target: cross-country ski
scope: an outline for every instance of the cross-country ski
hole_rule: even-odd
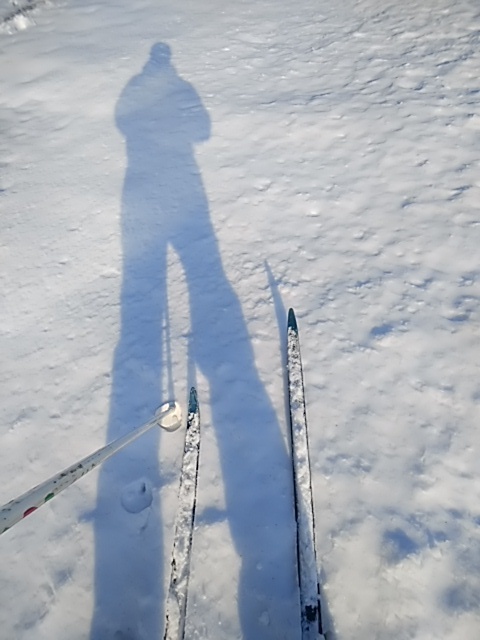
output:
[[[167,598],[164,640],[183,640],[184,634],[187,605],[191,554],[195,515],[200,444],[200,413],[196,390],[192,387],[189,398],[187,423],[185,435],[184,451],[180,475],[180,482],[177,511],[174,528],[174,538],[171,565],[171,575]]]
[[[318,574],[315,545],[315,529],[309,448],[303,375],[298,327],[294,311],[290,309],[288,314],[287,331],[287,354],[288,400],[290,419],[290,426],[296,521],[298,575],[300,595],[302,636],[302,640],[318,640],[323,632]]]

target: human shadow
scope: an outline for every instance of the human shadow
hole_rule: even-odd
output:
[[[162,369],[162,331],[166,310],[166,253],[170,245],[180,258],[188,285],[191,329],[190,363],[201,370],[209,383],[213,425],[220,454],[226,503],[226,516],[240,564],[238,607],[243,638],[249,639],[297,638],[298,614],[295,586],[294,528],[291,468],[278,421],[255,366],[254,355],[240,303],[224,271],[204,189],[194,155],[194,146],[210,138],[210,118],[193,86],[176,74],[168,45],[156,43],[141,73],[130,80],[117,102],[116,123],[125,138],[128,162],[123,191],[122,216],[123,277],[121,295],[121,333],[114,357],[110,414],[107,439],[113,439],[151,416],[159,404]],[[162,527],[159,497],[158,434],[152,431],[103,467],[99,479],[95,527],[95,603],[90,640],[149,640],[162,637],[164,582]],[[212,580],[210,567],[204,567],[205,574]]]

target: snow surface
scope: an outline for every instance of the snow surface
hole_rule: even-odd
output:
[[[477,639],[480,620],[480,483],[479,479],[480,337],[480,10],[476,0],[255,1],[63,0],[39,4],[21,18],[0,24],[1,127],[0,220],[1,483],[4,503],[117,436],[149,419],[162,402],[173,397],[185,405],[190,384],[198,386],[203,432],[187,628],[187,638],[298,639],[300,622],[294,553],[293,503],[284,400],[284,350],[286,307],[296,310],[301,335],[315,503],[317,554],[333,640]],[[150,433],[2,536],[0,543],[0,636],[7,639],[142,640],[161,637],[183,441],[183,429],[173,433]],[[145,509],[126,509],[130,496],[145,487]],[[7,16],[12,3],[2,1],[0,17]]]

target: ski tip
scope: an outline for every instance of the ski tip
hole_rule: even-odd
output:
[[[195,387],[192,386],[190,390],[189,399],[188,409],[188,413],[196,413],[198,410],[198,400],[197,393]]]
[[[288,312],[288,328],[293,330],[298,333],[298,328],[295,314],[293,308],[290,308]]]

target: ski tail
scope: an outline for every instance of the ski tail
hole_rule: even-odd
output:
[[[300,595],[302,640],[318,640],[323,637],[323,629],[320,598],[320,587],[317,568],[315,544],[315,526],[307,424],[305,398],[298,326],[294,311],[290,309],[288,313],[287,334],[287,369],[289,409],[295,508],[297,535],[297,564]]]
[[[183,640],[184,636],[187,605],[191,553],[195,516],[200,446],[200,416],[199,405],[196,391],[193,386],[190,391],[184,450],[181,470],[177,512],[175,521],[174,538],[171,566],[171,574],[166,607],[166,618],[164,640]]]

